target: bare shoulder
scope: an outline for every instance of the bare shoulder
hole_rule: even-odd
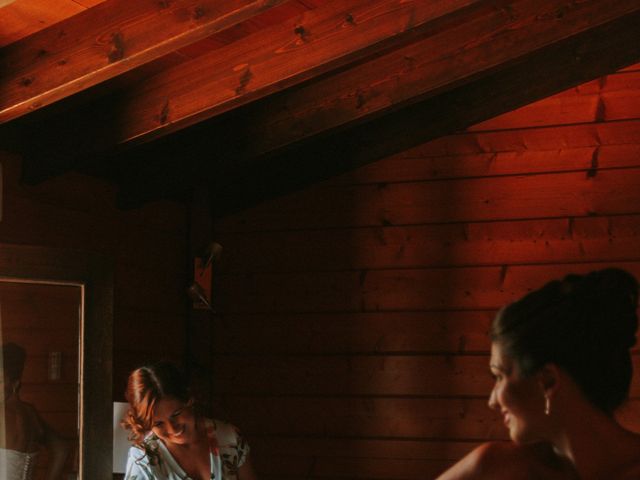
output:
[[[516,480],[529,478],[526,472],[531,471],[528,467],[532,459],[527,450],[510,442],[488,442],[476,448],[438,478],[438,480],[474,480],[491,479],[496,480],[505,479]]]

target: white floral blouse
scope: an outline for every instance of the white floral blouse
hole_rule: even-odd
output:
[[[210,444],[211,480],[237,480],[238,468],[244,464],[249,453],[249,446],[240,433],[233,425],[219,420],[205,419],[205,423]],[[191,480],[173,457],[162,441],[155,435],[151,433],[145,438],[142,447],[133,446],[129,449],[125,480]]]

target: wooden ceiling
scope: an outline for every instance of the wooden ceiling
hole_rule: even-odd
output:
[[[10,44],[56,23],[64,20],[104,1],[102,0],[0,0],[0,47]]]
[[[73,169],[106,176],[119,184],[121,205],[132,206],[158,198],[184,198],[195,186],[209,188],[218,216],[446,134],[640,61],[640,3],[621,0],[283,0],[18,0],[0,8],[0,114],[2,147],[23,155],[24,180],[34,183]]]

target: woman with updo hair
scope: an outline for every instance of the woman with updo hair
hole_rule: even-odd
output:
[[[609,268],[584,275],[568,275],[563,280],[550,282],[499,311],[492,324],[490,335],[492,342],[489,368],[496,382],[489,398],[489,407],[501,413],[512,442],[495,442],[481,445],[442,475],[437,480],[486,479],[529,479],[640,480],[640,435],[626,430],[614,420],[613,414],[628,398],[632,374],[631,349],[636,344],[638,284],[633,276],[622,270]]]
[[[122,425],[131,431],[130,438],[134,444],[129,451],[125,480],[255,480],[249,457],[249,446],[236,428],[225,422],[207,418],[200,414],[190,393],[185,376],[176,366],[170,363],[159,363],[137,368],[130,374],[126,394],[130,407]]]

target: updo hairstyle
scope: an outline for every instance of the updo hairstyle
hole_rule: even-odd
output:
[[[185,375],[173,364],[166,361],[136,368],[129,376],[128,383],[125,395],[130,407],[122,423],[125,428],[131,430],[130,440],[139,445],[143,442],[145,435],[151,430],[155,404],[161,399],[169,396],[185,403],[190,401],[191,397]]]
[[[527,376],[534,373],[547,363],[554,363],[566,371],[574,380],[591,403],[610,416],[628,397],[632,374],[632,364],[630,349],[636,344],[638,288],[637,280],[625,270],[609,268],[582,275],[567,275],[562,281],[552,281],[502,309],[494,319],[490,333],[492,341],[500,345],[507,356],[514,360],[521,374]]]

